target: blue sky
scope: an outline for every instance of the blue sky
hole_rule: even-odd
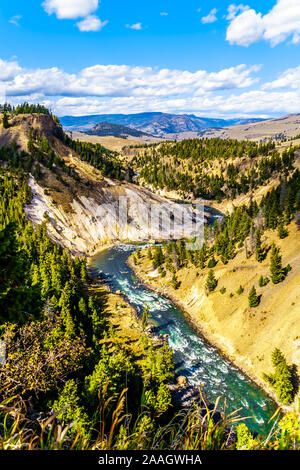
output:
[[[109,0],[12,0],[0,6],[0,91],[14,104],[25,100],[43,102],[59,115],[70,114],[77,115],[103,113],[158,111],[221,117],[244,116],[271,116],[300,111],[300,0],[251,0],[241,3],[222,0],[199,1],[154,0],[150,2]]]

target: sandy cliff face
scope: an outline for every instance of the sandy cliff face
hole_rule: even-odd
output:
[[[84,193],[77,192],[76,197],[72,199],[66,189],[65,199],[69,201],[67,210],[64,204],[60,204],[48,194],[47,188],[41,187],[31,175],[29,182],[33,196],[31,203],[25,209],[27,216],[35,224],[39,224],[48,219],[48,231],[52,239],[68,249],[75,255],[93,255],[106,245],[114,243],[132,241],[136,242],[152,239],[160,239],[179,238],[183,235],[182,230],[182,206],[178,204],[173,204],[164,198],[153,195],[150,191],[145,190],[128,183],[122,184],[106,179],[106,186],[102,185]],[[195,234],[194,213],[190,208],[185,213],[184,234],[191,237]],[[197,214],[198,220],[204,220],[204,216],[199,210]]]

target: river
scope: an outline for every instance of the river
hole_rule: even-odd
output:
[[[252,416],[245,422],[251,430],[266,436],[271,426],[268,422],[270,418],[276,410],[276,404],[254,383],[224,357],[200,335],[196,332],[184,316],[183,312],[168,299],[150,290],[141,283],[127,264],[128,257],[137,249],[137,245],[119,245],[100,253],[91,260],[90,267],[95,274],[100,271],[113,291],[121,290],[127,299],[140,315],[147,303],[150,308],[150,313],[152,321],[156,327],[156,334],[169,334],[169,346],[173,349],[176,363],[175,369],[176,375],[183,375],[187,377],[189,384],[194,385],[202,384],[205,395],[212,404],[219,396],[226,397],[228,413],[242,407],[240,416]]]

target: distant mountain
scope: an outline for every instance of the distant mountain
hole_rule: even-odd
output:
[[[142,137],[146,136],[151,138],[152,136],[144,132],[119,124],[115,124],[108,122],[100,122],[90,130],[86,131],[86,134],[98,136],[103,137],[103,136],[126,137]]]
[[[286,139],[293,138],[300,135],[300,114],[290,114],[284,116],[259,122],[249,123],[238,123],[239,125],[230,126],[222,128],[218,128],[204,129],[201,133],[201,137],[208,138],[236,139],[241,140],[266,141],[270,139],[280,141]]]
[[[240,118],[227,120],[201,117],[185,114],[179,115],[162,113],[146,112],[148,113],[130,114],[126,115],[122,114],[109,114],[86,116],[65,116],[59,119],[66,130],[87,132],[98,124],[105,122],[125,126],[154,136],[166,138],[175,134],[186,133],[197,133],[209,128],[221,128],[241,124],[247,124],[264,120],[262,119],[244,119]]]

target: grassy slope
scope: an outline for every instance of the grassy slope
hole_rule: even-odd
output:
[[[112,136],[101,136],[89,135],[81,132],[74,131],[72,134],[72,138],[75,140],[79,140],[85,142],[89,142],[94,144],[98,143],[103,146],[110,150],[114,151],[121,152],[124,146],[138,145],[145,142],[149,143],[154,142],[159,142],[161,139],[153,137],[134,137],[130,136],[126,139],[124,138]],[[70,136],[71,135],[70,131],[66,133]]]
[[[295,352],[300,346],[300,235],[296,226],[293,222],[289,227],[289,236],[283,240],[279,240],[275,232],[269,232],[265,234],[264,241],[268,246],[274,240],[281,249],[284,267],[290,262],[292,270],[283,282],[275,286],[271,282],[266,286],[260,289],[258,282],[260,275],[269,276],[270,254],[260,265],[253,256],[247,260],[242,247],[237,256],[225,266],[220,260],[214,270],[218,283],[216,291],[207,297],[204,290],[208,269],[184,268],[178,272],[177,277],[181,284],[179,290],[174,290],[171,286],[171,276],[169,272],[163,279],[153,273],[151,262],[147,258],[144,253],[139,265],[135,266],[136,272],[154,288],[170,295],[187,313],[192,321],[204,334],[208,339],[225,353],[241,368],[258,383],[266,388],[266,384],[262,379],[262,372],[272,372],[271,359],[271,353],[275,346],[282,350],[290,364],[295,362]],[[257,308],[248,308],[248,294],[252,284],[256,286],[258,294],[262,294],[261,303]],[[236,293],[241,284],[245,291],[240,296]],[[223,285],[226,289],[226,293],[221,295],[220,290]],[[231,298],[230,292],[234,294]]]

